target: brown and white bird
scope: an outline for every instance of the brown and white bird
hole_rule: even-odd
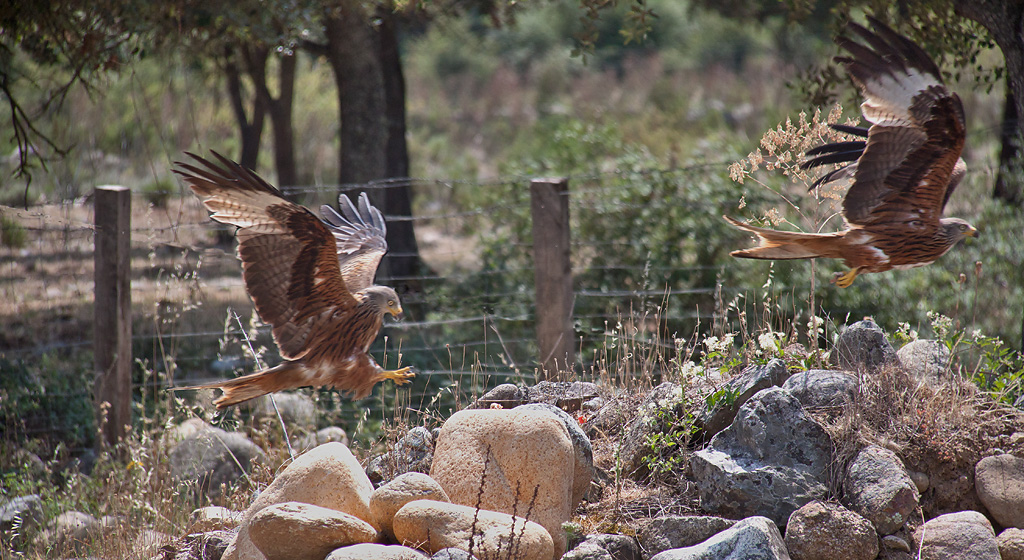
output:
[[[367,397],[376,383],[388,379],[405,385],[414,375],[408,366],[391,372],[380,367],[368,353],[387,313],[397,317],[403,312],[398,296],[391,287],[373,285],[374,274],[386,250],[384,218],[362,192],[356,207],[345,194],[339,197],[340,214],[327,204],[320,208],[326,223],[305,208],[283,198],[282,193],[251,171],[213,151],[220,165],[189,153],[199,166],[178,162],[175,172],[187,183],[218,222],[237,226],[238,256],[242,263],[244,285],[261,319],[272,326],[272,334],[285,361],[276,366],[227,381],[174,389],[221,388],[224,393],[213,403],[220,409],[273,392],[305,386],[330,386],[357,399]]]
[[[965,117],[960,99],[943,84],[938,67],[920,47],[870,16],[871,31],[851,21],[848,30],[861,38],[863,44],[841,35],[836,43],[851,55],[836,57],[863,93],[862,114],[871,124],[869,128],[835,126],[838,130],[867,139],[823,145],[807,153],[814,158],[804,163],[804,167],[851,162],[819,179],[814,186],[849,176],[853,181],[842,203],[847,229],[832,233],[798,233],[765,229],[725,217],[732,225],[758,236],[759,246],[730,253],[736,257],[764,259],[842,258],[850,271],[836,274],[833,283],[847,288],[859,274],[909,268],[931,264],[966,236],[977,237],[978,231],[963,219],[942,217],[944,207],[967,169],[960,156],[965,142]]]

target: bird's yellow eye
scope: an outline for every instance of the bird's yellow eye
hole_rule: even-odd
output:
[[[395,301],[393,300],[388,300],[387,304],[389,307],[393,307],[395,305]]]
[[[960,223],[959,228],[961,231],[965,231],[967,230],[967,226],[963,224],[961,224]]]

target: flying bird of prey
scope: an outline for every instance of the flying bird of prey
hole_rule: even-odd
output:
[[[175,172],[190,186],[216,221],[237,226],[238,256],[241,260],[245,287],[261,319],[272,326],[272,335],[285,361],[274,367],[226,381],[175,389],[220,388],[224,393],[213,402],[220,409],[273,392],[305,386],[331,386],[358,399],[368,396],[375,384],[388,378],[405,385],[414,375],[408,367],[386,372],[367,353],[382,325],[385,313],[398,317],[403,309],[393,288],[373,284],[374,275],[387,248],[385,240],[386,227],[381,211],[369,204],[366,193],[361,194],[355,206],[345,194],[339,197],[340,214],[327,204],[321,207],[324,222],[307,209],[283,198],[282,193],[253,172],[214,152],[221,165],[189,153],[199,166],[178,162]]]
[[[943,84],[937,66],[920,47],[875,19],[868,17],[872,30],[851,22],[848,30],[862,39],[862,43],[840,35],[836,43],[850,54],[834,58],[844,66],[864,97],[861,107],[864,118],[871,123],[867,129],[837,125],[832,128],[867,139],[827,144],[809,151],[807,155],[816,157],[804,163],[804,168],[833,163],[847,164],[821,177],[814,186],[847,177],[853,179],[841,208],[848,228],[835,233],[797,233],[765,229],[725,217],[733,225],[756,235],[759,246],[730,253],[736,257],[766,259],[841,258],[850,270],[836,275],[832,283],[847,288],[859,274],[909,268],[931,264],[966,236],[977,237],[977,230],[961,218],[941,218],[944,207],[967,169],[960,156],[965,142],[965,120],[961,100]]]

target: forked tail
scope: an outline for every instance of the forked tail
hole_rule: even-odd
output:
[[[219,388],[223,390],[223,394],[214,401],[214,405],[220,409],[256,398],[271,393],[287,389],[299,387],[310,384],[306,381],[305,368],[300,361],[285,361],[278,365],[267,369],[230,380],[198,385],[172,388],[173,391],[181,390],[211,388]]]
[[[723,216],[729,223],[738,228],[750,232],[757,236],[760,245],[749,249],[733,251],[729,254],[735,257],[759,259],[774,259],[778,260],[816,258],[843,258],[839,250],[842,244],[839,242],[846,232],[826,233],[822,234],[779,231],[753,226],[726,216]]]

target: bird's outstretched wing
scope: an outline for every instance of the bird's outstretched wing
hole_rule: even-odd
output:
[[[844,215],[851,224],[913,223],[925,228],[937,228],[945,204],[956,185],[953,177],[965,140],[964,112],[960,99],[943,84],[937,66],[920,47],[873,18],[869,18],[872,31],[852,22],[848,26],[865,44],[841,36],[836,42],[851,55],[837,57],[864,95],[862,110],[865,119],[871,123],[862,155],[856,160],[853,184],[844,200]]]
[[[338,260],[342,277],[349,290],[354,292],[362,290],[372,285],[376,271],[383,256],[387,252],[386,235],[386,224],[380,211],[369,203],[367,195],[364,191],[358,198],[358,209],[351,201],[347,195],[339,195],[340,213],[327,205],[321,206],[321,213],[328,224],[336,242]]]
[[[343,279],[337,254],[336,236],[329,227],[306,208],[286,200],[278,190],[251,171],[213,151],[220,165],[190,153],[198,166],[178,162],[175,172],[185,180],[217,221],[238,227],[238,255],[242,262],[245,287],[262,319],[272,325],[274,338],[284,359],[300,359],[309,352],[315,339],[312,335],[335,327],[338,321],[345,321],[358,302]]]

